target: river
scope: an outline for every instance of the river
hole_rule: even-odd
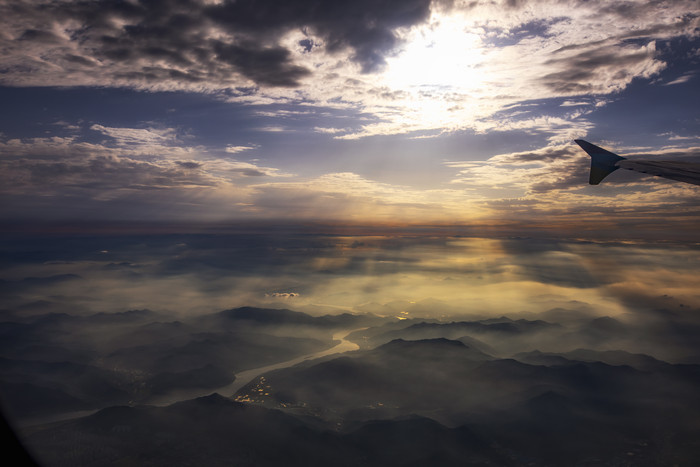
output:
[[[215,392],[227,397],[231,396],[248,382],[260,375],[275,370],[293,366],[306,360],[310,360],[360,349],[358,345],[345,339],[350,333],[367,328],[358,328],[358,329],[338,331],[333,336],[333,340],[341,340],[338,344],[331,348],[305,355],[286,361],[244,371],[236,374],[236,378],[234,382],[226,386],[214,389],[200,389],[178,390],[172,391],[166,395],[152,398],[145,402],[145,405],[165,406],[182,401],[209,395]],[[17,421],[18,427],[25,427],[86,416],[99,410],[87,410],[65,413],[39,419],[28,419]]]
[[[256,377],[265,373],[275,370],[293,366],[306,360],[310,360],[344,352],[358,350],[359,346],[352,342],[345,339],[350,333],[367,328],[362,328],[349,331],[346,330],[333,334],[333,340],[340,340],[340,343],[333,347],[325,350],[306,355],[287,361],[241,372],[236,375],[236,379],[232,384],[214,391],[223,395],[228,396],[232,395],[247,383]]]
[[[231,396],[242,387],[256,377],[265,373],[276,370],[293,366],[306,360],[309,360],[360,349],[358,345],[345,339],[349,335],[353,332],[367,328],[358,328],[360,329],[346,330],[336,332],[333,336],[333,340],[341,340],[336,346],[320,351],[300,356],[290,360],[248,370],[235,374],[236,378],[234,382],[226,386],[214,389],[205,390],[201,389],[180,390],[176,390],[166,395],[150,399],[147,405],[165,406],[179,401],[188,400],[211,394],[215,392],[227,397]]]

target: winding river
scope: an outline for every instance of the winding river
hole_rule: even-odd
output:
[[[333,347],[325,350],[306,355],[287,361],[253,369],[244,371],[236,374],[236,380],[231,384],[214,391],[223,395],[228,396],[232,395],[251,380],[258,376],[271,371],[293,366],[306,360],[310,360],[341,353],[360,349],[358,345],[345,339],[349,335],[354,332],[365,328],[348,331],[341,331],[333,335],[333,340],[340,340],[340,343]]]
[[[320,351],[300,356],[290,360],[248,370],[235,374],[236,378],[234,382],[226,386],[214,389],[175,390],[168,394],[160,397],[150,399],[147,403],[148,405],[165,406],[180,401],[192,399],[208,395],[215,392],[227,397],[231,396],[242,387],[256,377],[265,373],[276,370],[293,366],[306,360],[310,360],[360,349],[358,345],[345,339],[349,335],[353,332],[367,328],[358,328],[360,329],[345,330],[337,332],[333,335],[333,340],[341,340],[338,344],[333,347]]]
[[[234,382],[226,386],[214,389],[201,389],[179,390],[172,391],[166,395],[152,398],[145,402],[146,405],[165,406],[182,401],[209,395],[215,392],[227,397],[231,396],[242,387],[254,378],[265,373],[275,370],[293,366],[304,361],[360,349],[358,345],[345,339],[353,332],[367,328],[358,328],[360,329],[345,330],[337,332],[333,335],[333,340],[340,340],[338,344],[331,348],[305,355],[286,361],[244,371],[236,374],[236,378]],[[27,427],[33,425],[87,416],[99,410],[88,410],[60,414],[39,419],[29,419],[17,422],[20,427]]]

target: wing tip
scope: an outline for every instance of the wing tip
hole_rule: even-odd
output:
[[[591,165],[589,177],[589,185],[598,185],[606,177],[611,173],[618,169],[617,163],[625,158],[611,152],[582,139],[573,140],[591,157]]]

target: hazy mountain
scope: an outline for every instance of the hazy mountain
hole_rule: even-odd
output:
[[[301,312],[298,312],[286,309],[270,309],[250,307],[242,307],[234,309],[226,310],[205,317],[204,320],[211,319],[223,323],[234,321],[239,322],[255,323],[261,325],[284,325],[288,324],[321,327],[338,327],[342,328],[361,325],[365,325],[371,322],[385,321],[384,320],[370,314],[357,315],[346,313],[332,315],[314,316]]]
[[[20,418],[95,408],[129,402],[130,396],[125,380],[113,372],[93,366],[67,362],[49,362],[23,361],[0,358],[0,396],[8,413],[13,417]]]
[[[530,342],[533,336],[546,333],[550,337],[558,336],[564,330],[560,325],[538,320],[512,320],[505,317],[475,321],[444,322],[430,322],[422,320],[404,320],[397,323],[390,323],[355,332],[347,338],[364,348],[371,348],[391,341],[395,339],[415,340],[441,338],[452,339],[462,339],[469,345],[492,355],[509,354],[512,349],[520,347]]]
[[[566,325],[505,317],[444,323],[427,320],[382,321],[375,316],[331,315],[316,317],[290,310],[246,308],[228,310],[185,320],[164,322],[155,313],[134,311],[115,316],[47,314],[0,325],[0,332],[9,339],[1,344],[0,377],[3,401],[16,418],[37,417],[77,410],[106,408],[88,417],[32,428],[22,433],[37,457],[48,465],[359,465],[382,466],[457,465],[686,465],[689,459],[700,459],[700,366],[671,364],[654,356],[607,348],[616,334],[626,343],[640,335],[639,328],[613,318],[579,320]],[[228,385],[238,371],[285,361],[334,346],[333,333],[367,326],[349,336],[363,349],[317,359],[262,374],[249,381],[230,399],[218,395],[181,402],[166,407],[132,406],[180,390],[211,390]],[[572,347],[587,340],[601,345],[590,349]]]
[[[468,347],[461,342],[441,338],[429,340],[413,341],[396,340],[369,351],[353,353],[317,364],[311,363],[266,374],[263,382],[255,380],[238,391],[236,396],[240,401],[253,397],[270,407],[290,407],[301,413],[320,414],[324,417],[357,420],[366,420],[374,418],[390,418],[400,415],[429,412],[439,419],[442,412],[452,412],[475,403],[473,399],[483,397],[469,390],[468,373],[492,358],[480,351]],[[260,399],[259,394],[262,387],[268,396]]]
[[[230,384],[235,378],[235,373],[313,353],[334,346],[332,334],[338,330],[376,323],[378,318],[372,316],[340,315],[317,317],[289,310],[261,309],[247,307],[220,312],[179,321],[162,322],[159,314],[146,310],[80,315],[61,313],[48,313],[0,323],[0,396],[13,417],[40,417],[57,413],[100,408],[130,401],[143,402],[154,396],[182,389],[216,389]]]
[[[516,407],[542,394],[553,393],[563,395],[599,421],[614,419],[627,428],[645,423],[651,425],[660,417],[680,423],[692,424],[693,417],[700,414],[697,392],[700,388],[699,367],[688,365],[669,365],[656,372],[638,370],[629,366],[614,366],[599,362],[576,362],[555,366],[523,363],[512,359],[495,359],[458,341],[433,339],[417,341],[396,340],[372,350],[354,353],[316,364],[312,362],[267,374],[242,388],[235,396],[240,400],[253,400],[268,407],[284,408],[300,414],[310,414],[330,420],[351,420],[390,419],[400,415],[419,414],[450,424],[463,424],[489,414],[496,414],[505,407]],[[627,420],[623,414],[634,414]]]
[[[518,360],[526,363],[542,365],[561,365],[570,364],[574,361],[589,362],[601,362],[610,365],[627,365],[640,370],[663,370],[667,368],[669,364],[644,354],[635,354],[620,350],[614,350],[600,351],[588,349],[577,349],[569,352],[559,353],[546,353],[538,351],[526,352],[517,354],[513,357]]]
[[[395,320],[391,320],[382,324],[355,331],[350,334],[346,337],[350,341],[354,342],[362,348],[372,348],[379,344],[374,344],[375,341],[375,337],[384,334],[405,329],[415,324],[430,322],[438,322],[435,320],[428,320],[417,318],[410,318],[412,319]],[[386,340],[381,339],[381,343],[389,342],[391,339]],[[378,343],[380,339],[376,339]]]
[[[370,314],[358,315],[347,313],[318,316],[314,316],[301,312],[284,309],[274,309],[246,307],[231,309],[193,319],[192,323],[195,327],[216,330],[245,330],[283,336],[304,336],[319,339],[326,337],[334,330],[342,330],[372,326],[385,322],[387,320]]]

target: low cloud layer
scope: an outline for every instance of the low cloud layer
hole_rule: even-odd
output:
[[[42,249],[37,249],[42,237],[7,237],[2,267],[3,309],[22,313],[91,311],[110,312],[147,308],[179,317],[245,305],[292,307],[318,314],[332,310],[409,317],[499,316],[503,314],[536,313],[564,308],[585,314],[619,316],[629,313],[646,322],[663,319],[662,309],[675,315],[674,319],[692,321],[700,303],[693,279],[697,266],[697,249],[691,244],[675,243],[633,242],[625,236],[619,241],[590,242],[540,235],[527,239],[482,239],[418,233],[358,235],[299,235],[284,233],[281,227],[262,234],[198,234],[81,236],[77,244],[72,236],[56,237]]]

